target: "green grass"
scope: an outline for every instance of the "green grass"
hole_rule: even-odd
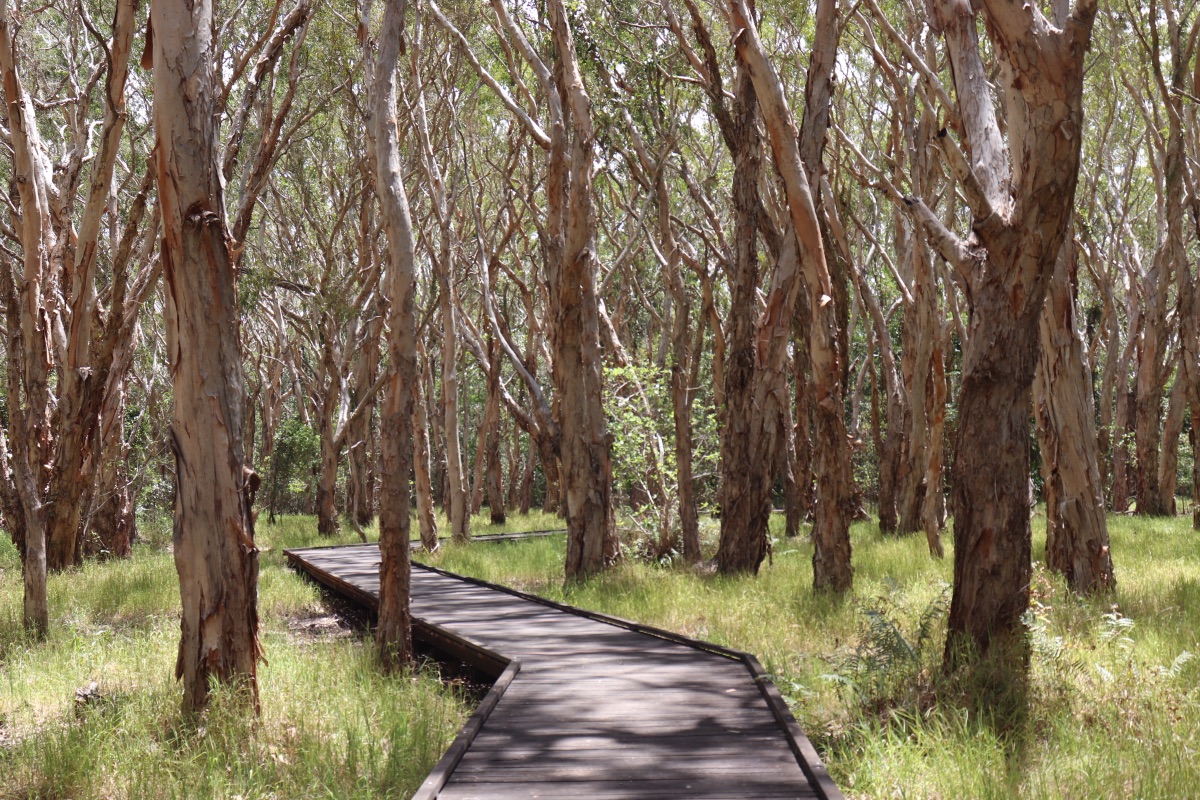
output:
[[[1029,627],[1034,652],[1026,713],[999,725],[968,701],[967,687],[941,676],[940,662],[952,574],[951,534],[946,561],[930,560],[923,537],[884,537],[872,523],[853,527],[855,590],[843,601],[812,595],[811,547],[804,541],[776,540],[773,559],[756,578],[724,578],[629,560],[581,586],[563,587],[563,538],[465,548],[450,546],[426,559],[445,568],[756,653],[773,676],[849,798],[1176,798],[1194,796],[1200,779],[1200,656],[1200,604],[1200,538],[1184,518],[1158,521],[1114,516],[1109,522],[1119,585],[1114,595],[1091,599],[1072,597],[1061,579],[1036,567]],[[1035,554],[1043,551],[1039,521],[1035,521]],[[709,521],[703,534],[711,547],[717,525]]]
[[[257,526],[258,534],[268,534],[273,547],[284,549],[312,546],[359,543],[361,539],[346,519],[340,520],[339,534],[335,537],[320,537],[315,534],[313,517],[298,515],[279,515],[275,524],[268,523],[265,517],[260,516]],[[527,515],[509,514],[505,524],[495,524],[491,522],[489,514],[485,512],[471,516],[470,529],[472,536],[483,536],[491,534],[524,532],[565,529],[565,522],[558,516],[533,510]],[[450,537],[451,531],[448,517],[439,510],[435,517],[439,538]],[[362,528],[369,541],[378,541],[378,520]],[[410,533],[412,540],[419,540],[420,534],[416,514],[410,520]]]
[[[810,545],[777,538],[772,559],[757,578],[726,578],[629,559],[601,577],[569,588],[562,581],[564,537],[458,547],[416,557],[439,566],[756,653],[773,675],[848,798],[1174,798],[1194,796],[1200,781],[1200,656],[1200,602],[1200,538],[1185,520],[1109,519],[1119,588],[1106,598],[1072,597],[1058,577],[1036,568],[1029,626],[1033,650],[1028,711],[1012,723],[996,725],[966,700],[965,686],[943,678],[939,669],[953,561],[930,560],[922,537],[886,538],[871,523],[854,526],[855,591],[843,601],[812,595]],[[51,580],[52,634],[47,642],[31,647],[20,632],[20,569],[10,544],[0,541],[0,797],[402,797],[419,784],[469,711],[426,674],[386,680],[376,673],[369,640],[299,634],[297,628],[324,615],[315,589],[284,568],[282,548],[359,541],[347,524],[335,540],[318,538],[312,518],[286,517],[275,525],[259,522],[262,565],[260,604],[268,663],[261,666],[262,717],[250,725],[220,693],[200,729],[180,722],[173,672],[178,596],[167,531],[153,530],[129,562],[94,564]],[[560,528],[556,517],[511,517],[506,531]],[[76,709],[75,689],[98,682],[100,702]],[[701,530],[706,547],[714,547],[718,524],[706,519]],[[474,519],[474,533],[499,532],[483,518]],[[1035,521],[1035,557],[1045,547]]]
[[[178,635],[178,585],[172,557],[164,548],[171,534],[160,526],[144,526],[145,538],[128,561],[96,563],[50,579],[51,632],[46,642],[30,643],[21,632],[21,583],[18,557],[6,536],[0,543],[0,798],[363,798],[411,796],[471,712],[466,700],[427,671],[386,678],[377,671],[373,645],[340,629],[323,608],[316,588],[285,567],[282,548],[329,543],[317,537],[312,519],[288,517],[275,526],[259,523],[261,637],[268,661],[259,666],[261,716],[250,720],[230,695],[219,691],[204,718],[187,723],[179,713],[181,690],[173,678]],[[96,684],[93,702],[77,703],[76,691]],[[356,541],[352,530],[337,541]]]

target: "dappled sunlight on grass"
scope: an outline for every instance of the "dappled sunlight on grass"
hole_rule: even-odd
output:
[[[1060,577],[1035,568],[1030,634],[1033,646],[1029,709],[1013,727],[994,726],[971,705],[969,685],[941,676],[940,661],[953,569],[952,530],[945,531],[946,560],[931,559],[923,536],[884,536],[869,522],[853,526],[855,589],[846,599],[812,594],[811,546],[804,540],[775,539],[773,553],[757,577],[724,577],[630,560],[585,583],[564,589],[562,578],[563,537],[504,546],[447,547],[435,557],[440,566],[563,601],[756,653],[789,699],[803,727],[825,755],[835,779],[853,798],[1104,798],[1188,796],[1200,780],[1194,741],[1200,718],[1200,652],[1200,539],[1184,519],[1150,520],[1112,517],[1111,534],[1119,587],[1114,594],[1091,598],[1071,596]],[[1044,518],[1034,518],[1035,554],[1044,552]],[[919,620],[929,625],[927,638],[918,638]]]
[[[228,693],[219,690],[209,711],[193,724],[179,714],[181,690],[173,678],[179,635],[178,584],[172,555],[161,548],[171,537],[152,525],[129,560],[90,564],[50,579],[51,629],[46,641],[31,644],[20,631],[21,587],[19,563],[10,543],[0,551],[0,797],[145,798],[314,797],[367,798],[408,796],[414,791],[460,729],[470,705],[429,672],[385,678],[378,672],[372,643],[349,635],[329,635],[330,624],[299,641],[291,632],[293,622],[328,617],[315,586],[286,567],[282,547],[329,543],[317,535],[313,519],[288,517],[275,526],[259,524],[261,637],[268,660],[258,666],[262,715],[253,720]]]
[[[1029,626],[1033,654],[1028,711],[1015,723],[996,725],[969,701],[970,685],[941,675],[940,662],[952,569],[952,532],[946,530],[947,559],[930,559],[923,536],[886,537],[870,522],[853,526],[855,590],[844,599],[812,593],[811,544],[782,537],[780,520],[772,520],[773,553],[758,575],[733,577],[630,558],[583,584],[563,585],[564,534],[510,543],[443,544],[439,552],[414,557],[443,568],[755,653],[775,679],[849,798],[1169,798],[1189,796],[1200,781],[1195,739],[1200,723],[1200,622],[1200,540],[1185,520],[1115,518],[1110,525],[1119,588],[1111,595],[1083,599],[1069,594],[1062,579],[1035,565]],[[358,542],[347,524],[335,540],[318,536],[312,518],[288,517],[258,527],[261,556],[260,607],[268,663],[260,667],[263,715],[253,730],[219,698],[204,734],[180,725],[173,667],[178,635],[178,592],[167,532],[152,530],[130,561],[91,565],[51,580],[52,630],[48,641],[31,646],[20,632],[20,569],[12,545],[0,541],[0,796],[156,797],[187,796],[373,797],[416,785],[460,725],[467,708],[424,675],[384,680],[375,670],[371,646],[349,635],[329,636],[319,591],[286,568],[283,548]],[[558,518],[533,513],[499,530],[477,517],[474,533],[561,528]],[[75,689],[98,684],[99,704],[77,707]],[[709,552],[715,547],[718,523],[704,519],[701,532]],[[320,622],[299,642],[288,622]],[[1042,521],[1035,518],[1035,553],[1042,553]]]

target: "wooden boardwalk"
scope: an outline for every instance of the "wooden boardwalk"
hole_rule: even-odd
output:
[[[431,800],[506,800],[510,798],[693,798],[743,800],[750,798],[822,798],[838,800],[842,797],[775,689],[752,656],[625,621],[583,611],[421,565],[413,565],[412,607],[417,635],[496,676],[497,682],[416,797]],[[291,563],[340,593],[373,608],[377,603],[379,550],[375,544],[285,551]]]

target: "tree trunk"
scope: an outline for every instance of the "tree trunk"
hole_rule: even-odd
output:
[[[130,449],[125,440],[125,378],[115,376],[115,370],[110,375],[110,381],[102,414],[99,442],[101,457],[90,513],[86,524],[90,534],[85,542],[85,554],[124,558],[131,556],[131,545],[136,533],[136,520],[133,498],[129,490],[128,464]],[[119,370],[124,374],[125,366]]]
[[[9,535],[23,563],[25,556],[25,525],[24,512],[15,481],[16,477],[13,473],[10,454],[8,449],[7,436],[3,426],[0,426],[0,525]]]
[[[547,227],[550,243],[552,274],[548,280],[553,320],[554,374],[559,396],[561,479],[566,505],[568,535],[565,571],[567,580],[579,580],[598,572],[620,556],[612,505],[611,439],[602,403],[603,385],[598,300],[596,284],[596,224],[592,183],[594,140],[590,99],[585,89],[563,0],[549,0],[547,8],[558,59],[555,72],[558,94],[564,100],[560,123],[555,128],[547,185],[547,196],[553,199]]]
[[[898,530],[903,534],[923,530],[924,494],[932,489],[927,484],[930,441],[928,392],[937,322],[937,288],[926,244],[914,237],[908,257],[911,266],[913,302],[906,316],[906,350],[903,369],[906,388],[908,417],[907,421],[905,462],[900,493]],[[940,540],[930,543],[931,555],[940,555],[941,546]]]
[[[801,159],[797,131],[777,73],[764,55],[755,24],[743,0],[732,0],[730,20],[737,50],[759,96],[776,166],[784,185],[788,214],[767,304],[757,326],[754,357],[761,367],[755,390],[750,440],[763,448],[759,457],[771,465],[771,455],[786,434],[778,429],[781,416],[776,381],[783,373],[786,343],[802,279],[812,300],[808,342],[813,366],[818,498],[813,529],[814,590],[842,593],[851,587],[849,519],[854,492],[844,414],[843,389],[844,369],[840,360],[837,302],[825,256],[825,241],[810,187],[810,169],[817,170],[817,164],[805,165]],[[833,66],[823,62],[836,50],[836,21],[828,0],[820,8],[817,39],[810,75]],[[765,536],[766,518],[762,516],[761,536]],[[809,101],[809,111],[823,103]],[[795,258],[787,253],[795,247]],[[765,511],[770,514],[769,496]]]
[[[1109,480],[1113,477],[1115,451],[1112,440],[1114,417],[1114,387],[1118,385],[1117,375],[1121,357],[1120,330],[1112,300],[1111,294],[1106,294],[1103,324],[1106,331],[1105,362],[1100,382],[1099,397],[1099,415],[1097,429],[1097,451],[1100,458],[1099,465],[1101,469],[1101,487],[1109,487]],[[1110,492],[1107,508],[1113,508],[1112,497]]]
[[[1178,464],[1179,442],[1187,411],[1186,382],[1180,369],[1177,375],[1168,400],[1167,413],[1164,421],[1160,451],[1158,472],[1159,480],[1159,496],[1158,505],[1166,516],[1176,516],[1176,491],[1178,480]]]
[[[795,415],[792,435],[795,443],[796,459],[796,471],[795,480],[800,499],[802,519],[812,519],[815,501],[814,492],[813,460],[811,431],[812,427],[812,413],[811,360],[803,332],[809,328],[810,299],[802,295],[797,305],[797,316],[793,323],[793,379],[795,395],[794,400]]]
[[[1200,530],[1200,470],[1193,468],[1192,498],[1193,502],[1192,521],[1193,530]],[[1200,461],[1200,414],[1193,413],[1191,417],[1190,437],[1192,446],[1194,464]]]
[[[470,514],[468,508],[468,491],[465,479],[461,449],[458,395],[457,315],[458,311],[452,279],[453,252],[446,232],[443,240],[442,257],[438,259],[439,304],[442,324],[442,381],[443,427],[449,488],[446,504],[453,540],[459,544],[470,540]]]
[[[184,711],[196,711],[207,705],[212,680],[239,685],[257,699],[256,663],[260,656],[257,609],[258,558],[246,488],[241,436],[244,398],[234,271],[223,215],[222,183],[217,163],[214,66],[212,62],[213,9],[209,0],[199,0],[190,8],[156,0],[152,3],[155,152],[163,235],[162,260],[167,296],[168,344],[174,384],[174,410],[170,436],[176,464],[174,552],[182,599],[182,633],[175,675],[184,679]]]
[[[389,263],[383,290],[388,303],[388,376],[381,410],[380,581],[377,639],[381,661],[385,671],[393,671],[412,662],[411,618],[409,604],[410,566],[410,477],[413,459],[413,385],[416,381],[416,323],[414,306],[415,260],[412,226],[404,183],[396,110],[398,101],[397,70],[407,4],[405,0],[386,4],[375,63],[373,117],[368,130],[374,141],[376,194],[380,199],[383,227],[388,237]],[[369,42],[363,42],[369,56]]]
[[[923,416],[923,405],[921,410],[910,407],[909,398],[898,369],[885,316],[859,269],[851,263],[850,271],[861,303],[870,318],[873,334],[871,338],[878,342],[886,403],[887,433],[877,450],[879,475],[878,490],[879,527],[883,533],[910,533],[912,528],[905,529],[901,523],[901,512],[912,513],[908,506],[917,498],[905,496],[905,491],[912,488],[910,454],[915,444],[911,441],[912,417]],[[910,300],[906,308],[906,322],[916,304]],[[912,249],[905,236],[898,236],[899,243]],[[905,357],[912,360],[912,349],[905,351]],[[873,387],[877,396],[880,387],[876,383]],[[869,347],[867,358],[874,359]],[[878,413],[873,405],[873,417]],[[878,423],[873,418],[873,429]],[[842,237],[843,247],[848,250]]]
[[[753,390],[755,377],[754,339],[759,278],[758,241],[760,202],[757,189],[761,178],[761,141],[757,121],[757,99],[753,80],[745,64],[740,61],[732,112],[734,161],[732,196],[734,212],[732,280],[725,359],[725,414],[721,440],[721,528],[717,556],[718,570],[724,573],[756,572],[766,555],[770,471],[775,466],[758,447],[761,443],[751,440],[750,425],[755,415]]]
[[[412,384],[413,403],[414,462],[413,475],[421,541],[426,552],[434,552],[439,548],[437,523],[435,517],[431,479],[427,408],[424,401],[428,371],[424,349],[418,339],[416,344],[418,371]]]
[[[1102,592],[1115,586],[1103,495],[1094,443],[1096,439],[1089,364],[1076,325],[1071,277],[1074,247],[1068,239],[1056,262],[1039,324],[1041,348],[1033,385],[1035,415],[1042,458],[1043,489],[1047,508],[1046,561],[1049,568],[1065,576],[1071,589],[1080,593]]]
[[[488,394],[488,406],[484,424],[484,442],[486,453],[486,487],[491,523],[496,524],[504,524],[506,520],[506,513],[502,482],[501,435],[500,424],[500,355],[493,339],[490,354],[491,362],[487,378]]]
[[[67,333],[65,360],[59,373],[54,451],[46,496],[47,568],[57,571],[80,563],[82,548],[78,537],[89,492],[94,482],[94,466],[99,460],[97,437],[100,407],[124,312],[127,260],[114,253],[112,268],[110,317],[107,330],[93,330],[100,317],[95,286],[101,222],[112,195],[112,178],[120,147],[125,118],[125,89],[137,7],[132,0],[123,0],[116,7],[105,88],[104,123],[78,231],[71,230],[66,238],[74,237],[73,247],[66,247],[64,287],[70,287],[64,299],[70,304],[71,312]],[[128,217],[136,230],[144,206],[139,198]],[[69,209],[72,203],[64,202],[62,207]]]
[[[1115,435],[1115,440],[1113,448],[1113,478],[1111,488],[1111,510],[1115,513],[1123,513],[1128,511],[1132,491],[1130,487],[1130,442],[1133,436],[1135,422],[1134,411],[1136,403],[1134,393],[1127,388],[1126,384],[1118,372]]]
[[[784,482],[784,499],[785,535],[789,538],[799,537],[805,511],[801,489],[798,479],[798,467],[795,436],[796,424],[791,401],[783,404],[784,426],[783,458],[781,470]],[[790,387],[785,377],[780,389],[785,395],[789,394]]]
[[[952,138],[942,138],[943,153],[964,187],[974,221],[972,239],[963,243],[947,230],[918,197],[907,201],[934,244],[970,287],[971,316],[963,364],[954,474],[955,544],[954,584],[945,657],[946,669],[994,655],[1005,678],[992,702],[1017,699],[1028,667],[1029,647],[1022,619],[1029,606],[1031,556],[1028,485],[1030,464],[1028,418],[1038,350],[1038,324],[1049,283],[1071,219],[1079,168],[1083,66],[1095,13],[1094,2],[1082,0],[1060,28],[1052,28],[1038,9],[985,0],[981,1],[1006,97],[1008,150],[1003,143],[979,49],[975,14],[965,0],[939,0],[934,9],[949,52],[963,131],[972,156],[969,164]]]
[[[333,440],[334,432],[332,431],[334,408],[328,407],[322,409],[320,425],[320,462],[316,492],[316,500],[318,527],[319,534],[326,537],[332,537],[338,535],[339,527],[336,500],[336,488],[339,454]]]
[[[534,443],[530,440],[526,456],[524,469],[520,485],[519,504],[519,513],[523,516],[528,516],[532,504],[533,484],[536,461],[536,451]]]
[[[1194,215],[1200,208],[1195,204],[1195,187],[1188,174],[1187,145],[1195,146],[1196,116],[1185,111],[1185,102],[1189,104],[1192,98],[1186,90],[1200,91],[1200,72],[1196,73],[1189,88],[1189,63],[1195,56],[1200,40],[1200,20],[1192,19],[1190,33],[1180,24],[1185,21],[1168,11],[1168,38],[1171,52],[1169,85],[1161,70],[1163,59],[1158,58],[1154,66],[1157,80],[1167,112],[1168,134],[1166,153],[1163,160],[1164,192],[1161,202],[1165,205],[1167,236],[1165,258],[1176,270],[1180,345],[1176,390],[1182,382],[1182,398],[1177,398],[1178,391],[1173,391],[1164,439],[1164,463],[1159,470],[1163,477],[1162,500],[1171,514],[1175,514],[1175,490],[1178,440],[1184,412],[1183,399],[1190,408],[1193,449],[1195,453],[1196,422],[1200,421],[1200,322],[1198,318],[1200,282],[1196,280],[1189,262],[1185,236],[1185,202],[1191,194]],[[1200,478],[1195,477],[1200,471],[1193,462],[1193,525],[1200,528]],[[1200,233],[1200,217],[1192,217]],[[1162,42],[1156,32],[1154,44]]]
[[[470,494],[470,503],[469,507],[471,515],[477,515],[481,513],[484,495],[488,427],[492,416],[498,412],[498,400],[494,395],[489,393],[485,402],[484,412],[477,431],[477,438]]]
[[[373,407],[354,419],[348,427],[348,457],[349,475],[347,493],[347,512],[360,528],[372,524],[375,514],[374,471],[374,449],[372,427],[374,412]],[[350,405],[356,408],[363,394],[376,380],[379,368],[379,343],[382,333],[382,314],[372,309],[373,320],[368,323],[369,328],[358,354],[354,370],[353,389],[350,395]]]
[[[948,393],[945,364],[946,326],[936,325],[934,333],[934,347],[931,360],[930,390],[927,395],[927,418],[929,422],[929,449],[925,481],[926,487],[922,510],[922,527],[925,533],[930,552],[940,558],[944,557],[941,533],[945,523],[945,510],[943,488],[944,426]]]
[[[671,354],[670,384],[675,442],[676,480],[683,556],[686,563],[693,564],[701,560],[699,525],[693,474],[692,409],[693,393],[690,380],[692,358],[700,358],[700,353],[691,354],[689,335],[691,307],[680,269],[681,254],[675,238],[670,211],[670,196],[667,188],[665,170],[660,167],[655,182],[659,228],[666,262],[666,281],[669,294],[673,299],[674,311],[670,338]]]
[[[49,323],[44,307],[42,285],[50,273],[50,254],[56,242],[50,221],[49,192],[52,170],[41,142],[33,104],[17,74],[15,42],[11,39],[9,10],[6,0],[0,0],[0,65],[10,128],[13,173],[23,179],[15,181],[20,201],[19,236],[22,252],[21,274],[8,262],[3,267],[8,333],[8,433],[12,436],[13,454],[11,461],[15,491],[22,507],[24,552],[23,569],[24,591],[23,620],[25,630],[37,638],[45,635],[49,622],[47,590],[46,512],[40,490],[51,445],[48,372],[53,363],[53,351],[48,347]]]
[[[1161,516],[1167,513],[1161,502],[1159,466],[1163,393],[1165,381],[1164,357],[1167,341],[1166,319],[1167,289],[1170,283],[1170,265],[1165,263],[1165,253],[1155,253],[1150,271],[1144,280],[1149,298],[1142,320],[1143,330],[1136,351],[1137,356],[1135,422],[1135,479],[1136,511],[1138,515]]]

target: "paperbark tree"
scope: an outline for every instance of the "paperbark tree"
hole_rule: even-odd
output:
[[[594,139],[590,99],[586,91],[576,55],[574,39],[563,0],[548,0],[548,16],[557,58],[553,91],[562,98],[560,113],[554,118],[547,186],[550,203],[547,225],[550,273],[548,279],[553,322],[554,376],[560,402],[562,485],[566,502],[568,537],[565,571],[568,580],[578,580],[596,573],[620,556],[612,504],[611,440],[602,403],[603,386],[596,273],[596,224],[592,193]]]
[[[442,427],[445,446],[445,460],[449,490],[444,500],[454,542],[464,543],[470,540],[470,511],[461,448],[459,397],[458,344],[457,260],[453,221],[455,193],[447,184],[447,176],[434,150],[429,128],[425,99],[425,88],[419,77],[419,56],[423,45],[419,28],[414,32],[411,60],[413,79],[413,120],[419,143],[422,170],[425,176],[438,233],[436,252],[430,243],[430,256],[437,280],[439,311],[441,318],[441,373]]]
[[[435,516],[431,480],[428,416],[424,399],[429,378],[428,358],[418,335],[417,340],[417,373],[411,386],[414,406],[413,414],[414,458],[413,476],[416,496],[420,538],[425,551],[431,553],[439,549],[437,522]]]
[[[517,101],[477,59],[465,35],[454,26],[433,0],[426,5],[437,23],[451,35],[478,75],[517,121],[531,151],[535,147],[547,153],[545,209],[538,207],[533,193],[519,199],[533,213],[531,223],[537,232],[536,241],[524,257],[537,259],[545,268],[546,314],[535,313],[537,287],[506,268],[505,273],[519,291],[527,315],[527,341],[523,352],[502,328],[489,275],[504,267],[499,255],[522,223],[522,215],[511,192],[507,193],[503,213],[510,221],[497,244],[485,242],[478,203],[471,195],[480,259],[479,273],[486,324],[528,392],[530,409],[525,409],[502,385],[501,397],[520,427],[534,439],[546,481],[545,512],[563,513],[562,427],[557,412],[562,403],[559,374],[543,337],[548,333],[552,348],[556,339],[556,296],[552,288],[561,264],[560,234],[569,200],[566,180],[553,178],[565,174],[568,142],[562,95],[548,67],[512,18],[502,0],[492,0],[496,34],[502,38],[509,68],[524,104]],[[482,338],[466,314],[459,313],[457,325],[464,342],[485,374],[489,369]],[[518,75],[517,56],[523,59],[535,75],[550,134],[538,122],[534,93]],[[550,399],[538,379],[538,360],[549,361],[557,396]],[[615,556],[619,548],[612,528],[602,549]],[[514,148],[502,173],[510,176],[517,165],[518,151]],[[532,173],[526,180],[537,180]]]
[[[27,566],[36,573],[43,558],[51,571],[78,564],[83,550],[79,533],[91,495],[101,448],[97,435],[105,387],[127,314],[137,310],[126,306],[131,248],[143,222],[148,180],[129,210],[126,225],[118,225],[114,178],[124,128],[126,84],[137,3],[125,0],[114,7],[111,39],[106,39],[82,10],[72,28],[88,34],[64,43],[65,69],[91,71],[84,81],[73,75],[64,80],[73,90],[54,104],[64,108],[66,124],[57,131],[66,138],[63,158],[52,166],[50,143],[43,139],[37,106],[23,85],[7,4],[0,6],[0,67],[8,107],[15,193],[19,199],[19,215],[13,204],[14,228],[11,235],[21,247],[21,274],[13,280],[14,303],[9,310],[9,407],[22,406],[7,430],[13,450],[11,499],[22,505],[23,530],[33,547],[20,547],[34,558]],[[102,259],[112,291],[102,300],[96,288]],[[101,225],[106,214],[115,233],[106,249]],[[77,52],[88,38],[96,40],[91,51]],[[92,108],[103,109],[103,120],[91,121]],[[98,84],[104,91],[99,103],[92,93]],[[92,168],[85,182],[86,164]]]
[[[183,708],[194,712],[207,705],[212,680],[239,685],[257,701],[256,667],[259,656],[257,601],[258,564],[242,449],[242,416],[245,399],[241,366],[233,259],[224,218],[221,176],[217,161],[212,3],[202,0],[189,7],[160,0],[151,4],[156,168],[163,231],[162,262],[168,302],[168,346],[174,386],[174,406],[170,436],[176,464],[174,551],[182,598],[182,631],[176,673],[184,682]]]
[[[339,529],[337,482],[345,448],[363,449],[369,444],[351,436],[364,433],[359,422],[371,416],[381,381],[376,366],[382,318],[379,309],[379,266],[371,252],[374,248],[373,236],[356,230],[354,209],[359,209],[358,226],[371,217],[361,207],[374,203],[374,196],[367,188],[358,164],[344,164],[350,175],[340,171],[337,156],[348,153],[341,148],[317,148],[314,144],[308,155],[309,162],[319,158],[325,166],[320,172],[315,192],[306,179],[293,189],[299,196],[300,220],[281,226],[281,247],[295,263],[313,269],[312,287],[305,285],[299,268],[292,275],[293,280],[280,280],[291,303],[278,311],[312,356],[300,359],[296,371],[307,397],[297,397],[297,402],[311,401],[313,422],[319,437],[320,457],[316,483],[316,511],[319,534],[333,537]],[[351,523],[365,542],[359,519],[353,515]],[[347,258],[348,253],[357,253],[358,259]]]
[[[1095,419],[1086,353],[1076,325],[1072,284],[1074,245],[1068,238],[1055,264],[1039,325],[1040,351],[1033,383],[1033,402],[1042,459],[1043,495],[1046,505],[1046,566],[1066,577],[1071,590],[1082,593],[1102,592],[1115,586],[1105,511],[1104,495],[1097,462]]]
[[[942,440],[946,404],[944,326],[938,321],[938,272],[923,233],[918,230],[898,191],[888,190],[895,205],[893,241],[898,263],[892,263],[884,249],[880,252],[897,283],[904,306],[901,363],[903,401],[889,404],[889,439],[893,417],[899,420],[900,428],[894,498],[895,509],[886,509],[899,532],[924,530],[931,554],[942,557],[941,529],[944,522]],[[909,183],[910,193],[934,208],[943,192],[944,174],[936,159],[937,143],[944,133],[938,131],[935,98],[951,116],[955,106],[928,63],[936,63],[936,44],[923,16],[909,16],[903,25],[894,26],[872,0],[867,0],[873,21],[860,14],[858,18],[874,62],[893,97],[894,121],[887,140],[892,181]],[[899,51],[910,75],[919,80],[914,85],[894,58],[887,57],[873,29],[881,29]],[[855,218],[859,231],[877,247],[878,241],[870,228]],[[942,281],[948,300],[955,292],[949,281]],[[858,176],[863,185],[874,185],[870,178]],[[884,500],[881,495],[881,528],[884,524]],[[867,165],[872,173],[881,174],[880,168]]]
[[[40,489],[51,443],[48,374],[53,354],[49,344],[48,316],[42,308],[42,283],[49,278],[51,253],[57,243],[51,223],[51,166],[40,140],[33,104],[17,73],[15,45],[11,33],[7,0],[0,0],[0,68],[3,72],[4,93],[10,119],[14,174],[20,178],[17,182],[21,212],[19,236],[22,247],[22,273],[5,269],[5,303],[8,315],[8,431],[14,436],[11,463],[23,530],[24,626],[33,634],[42,636],[50,625],[46,584],[47,561],[46,510]],[[8,514],[16,519],[15,508]]]
[[[810,176],[817,167],[802,162],[799,135],[776,71],[765,56],[754,19],[743,0],[730,1],[730,22],[738,55],[760,101],[776,168],[784,185],[788,217],[780,253],[796,248],[795,256],[778,258],[764,310],[756,325],[753,356],[758,370],[751,405],[742,411],[750,443],[759,445],[758,457],[770,465],[789,432],[778,430],[787,396],[779,397],[777,381],[786,368],[786,343],[802,281],[811,299],[809,346],[814,382],[815,449],[818,490],[813,534],[814,590],[844,592],[852,586],[849,529],[853,490],[842,395],[843,370],[839,354],[837,310],[819,221],[810,186]],[[824,38],[837,35],[833,5],[826,0],[811,72],[821,75],[823,60],[832,58],[833,45]],[[765,514],[770,512],[769,496],[759,486],[746,511],[765,532]],[[718,554],[718,568],[728,571],[730,563],[720,557],[726,552],[723,517],[722,547]],[[745,468],[753,451],[747,450],[734,466]],[[732,405],[729,422],[734,422]]]
[[[744,63],[739,62],[736,88],[726,138],[734,164],[732,193],[734,217],[730,307],[724,388],[726,402],[721,451],[721,532],[717,556],[718,569],[727,573],[756,572],[766,555],[766,519],[770,511],[768,481],[777,461],[756,448],[770,443],[752,439],[749,425],[756,416],[765,414],[767,409],[753,410],[755,369],[754,336],[759,278],[758,237],[760,206],[758,188],[761,172],[762,146],[757,124],[757,99],[753,79]],[[717,82],[717,92],[723,94]]]
[[[487,379],[487,392],[488,398],[483,427],[483,448],[486,458],[486,492],[491,522],[495,524],[504,524],[506,520],[506,513],[502,482],[502,475],[500,415],[500,400],[499,393],[501,360],[499,350],[494,340],[489,340],[489,357],[490,363]]]
[[[936,23],[946,43],[955,89],[960,130],[969,159],[950,136],[943,138],[943,151],[968,200],[972,217],[972,237],[965,243],[948,230],[917,197],[910,206],[939,253],[956,268],[968,292],[971,311],[963,368],[954,474],[955,572],[945,663],[950,670],[970,660],[992,656],[1012,667],[1007,679],[1020,680],[1028,663],[1028,645],[1021,620],[1030,603],[1031,545],[1028,498],[1029,459],[1028,409],[1038,350],[1037,327],[1053,270],[1070,222],[1079,169],[1083,68],[1096,10],[1095,0],[1078,0],[1060,28],[1052,25],[1037,7],[983,0],[981,9],[997,63],[1006,114],[1007,149],[996,116],[977,36],[976,10],[963,0],[939,0],[934,7]]]
[[[1186,108],[1200,89],[1200,71],[1189,75],[1189,67],[1200,50],[1200,15],[1169,2],[1163,3],[1161,12],[1166,21],[1165,44],[1169,49],[1169,57],[1162,53],[1163,40],[1158,2],[1152,2],[1146,21],[1150,34],[1148,38],[1141,34],[1141,26],[1136,27],[1155,84],[1166,112],[1167,132],[1163,162],[1163,189],[1161,202],[1165,209],[1165,239],[1162,258],[1175,269],[1177,288],[1180,369],[1175,380],[1181,383],[1190,411],[1193,435],[1193,452],[1197,454],[1195,432],[1200,420],[1200,287],[1188,259],[1185,218],[1189,197],[1196,236],[1200,236],[1200,203],[1195,196],[1197,185],[1190,166],[1198,155],[1196,117]],[[1182,419],[1168,415],[1168,430],[1164,432],[1164,455],[1170,463],[1160,465],[1160,490],[1156,510],[1174,515],[1175,454]],[[1193,527],[1200,528],[1200,479],[1193,478]]]
[[[389,672],[408,664],[412,659],[411,618],[409,607],[410,560],[410,475],[413,464],[413,384],[416,380],[415,257],[412,224],[403,177],[397,110],[399,96],[397,71],[407,7],[406,0],[386,3],[374,64],[372,117],[369,130],[374,141],[376,194],[380,198],[382,224],[387,236],[389,259],[382,288],[388,305],[387,349],[389,361],[380,415],[381,435],[380,548],[381,552],[379,618],[376,635],[383,668]]]

